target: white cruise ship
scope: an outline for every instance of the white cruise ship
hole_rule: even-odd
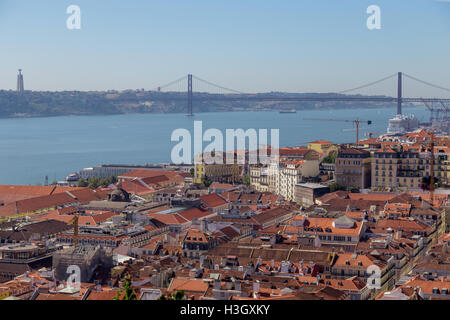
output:
[[[394,118],[390,119],[389,120],[388,124],[387,133],[394,134],[401,134],[409,132],[416,130],[419,126],[419,122],[417,118],[413,115],[407,115],[397,114]]]

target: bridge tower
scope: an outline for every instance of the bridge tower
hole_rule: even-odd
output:
[[[188,93],[187,91],[188,97],[188,105],[187,116],[193,116],[192,98],[193,95],[192,90],[192,74],[188,74]]]
[[[397,114],[402,114],[402,72],[398,72],[398,88],[397,105]]]

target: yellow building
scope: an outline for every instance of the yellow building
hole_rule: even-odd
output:
[[[308,143],[308,149],[310,149],[323,154],[328,155],[332,152],[334,151],[338,151],[338,147],[333,144],[332,142],[324,140],[318,140]]]
[[[241,174],[241,167],[238,163],[232,164],[220,163],[206,164],[202,158],[200,162],[198,157],[194,167],[194,175],[193,182],[199,184],[207,180],[214,182],[230,183],[234,183],[240,181],[242,177]],[[225,163],[225,155],[223,159]]]
[[[0,300],[2,300],[8,297],[9,297],[10,293],[8,289],[9,288],[4,287],[6,288],[0,288]]]

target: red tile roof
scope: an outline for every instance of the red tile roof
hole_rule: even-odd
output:
[[[106,199],[107,193],[102,191],[98,191],[87,188],[83,188],[81,189],[61,192],[43,196],[39,196],[32,198],[16,201],[0,207],[0,216],[12,216],[16,213],[27,213],[39,210],[48,209],[52,207],[61,206],[77,203],[85,203],[96,200]]]
[[[309,143],[314,144],[312,143],[316,144],[332,144],[332,142],[325,140],[317,140]]]
[[[370,193],[366,194],[360,193],[349,193],[348,196],[351,200],[365,200],[384,201],[388,201],[397,196],[397,194],[393,193]]]
[[[220,196],[228,201],[233,202],[237,200],[239,198],[240,194],[241,193],[236,192],[226,191],[222,193],[221,192]]]
[[[201,279],[189,279],[177,278],[173,278],[173,279],[168,289],[169,292],[173,292],[175,291],[182,290],[186,292],[190,292],[205,293],[208,288],[208,283],[204,281]]]
[[[199,242],[204,243],[208,243],[210,239],[210,238],[206,233],[198,231],[199,230],[188,230],[188,231],[185,236],[183,242],[190,242],[197,243]]]
[[[215,215],[215,212],[213,215],[210,211],[206,211],[198,208],[193,208],[189,209],[178,214],[187,220],[191,221],[195,218],[200,219],[210,216]]]
[[[49,186],[37,186],[15,185],[0,185],[0,201],[2,201],[6,204],[16,201],[21,200],[38,197],[39,196],[47,196],[52,194],[59,193],[66,191],[72,191],[86,189],[88,188],[67,187]]]
[[[214,208],[222,206],[227,204],[227,201],[225,200],[220,196],[215,193],[211,193],[211,194],[201,196],[200,199],[202,201],[210,208]]]
[[[213,182],[210,186],[209,188],[212,189],[231,189],[235,187],[231,184],[226,184],[217,182]]]
[[[163,223],[167,225],[176,225],[185,224],[189,222],[190,221],[178,214],[163,214],[153,213],[149,213],[148,216]]]

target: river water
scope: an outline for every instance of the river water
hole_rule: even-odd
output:
[[[142,165],[150,163],[170,162],[171,149],[177,144],[170,141],[173,130],[180,128],[188,129],[193,134],[193,120],[203,121],[203,131],[210,128],[220,129],[225,137],[225,129],[279,129],[280,146],[305,145],[312,140],[323,139],[338,143],[355,141],[356,131],[352,123],[304,120],[304,118],[353,119],[372,120],[372,125],[360,124],[360,139],[364,139],[364,132],[385,132],[389,118],[393,117],[396,110],[392,108],[374,109],[314,110],[300,111],[294,114],[281,114],[277,112],[223,112],[199,113],[192,117],[188,117],[182,114],[136,114],[101,116],[69,116],[45,118],[30,118],[0,119],[0,184],[43,184],[47,175],[50,181],[64,179],[68,174],[91,166],[105,164],[133,164]],[[423,107],[404,108],[404,113],[414,113],[420,121],[427,121],[430,115]]]

